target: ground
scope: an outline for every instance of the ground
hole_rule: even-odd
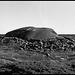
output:
[[[44,54],[46,53],[41,53],[34,50],[25,50],[22,48],[20,48],[19,44],[17,45],[16,46],[14,42],[13,42],[9,45],[4,43],[0,43],[0,73],[3,74],[13,74],[11,75],[16,74],[16,75],[19,74],[75,74],[75,52],[70,50],[71,51],[63,51],[65,50],[61,51],[60,49],[60,51],[56,50],[54,51],[50,51],[49,55]]]

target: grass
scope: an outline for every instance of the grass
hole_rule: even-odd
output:
[[[0,71],[1,73],[8,72],[6,73],[25,74],[75,74],[75,54],[73,54],[73,51],[59,51],[61,52],[57,51],[54,51],[50,52],[50,56],[46,56],[46,54],[44,57],[44,54],[39,52],[34,51],[30,51],[19,48],[21,47],[19,46],[22,41],[20,42],[19,40],[19,45],[16,41],[16,43],[13,41],[7,43],[6,41],[6,45],[4,42],[1,46],[0,44],[0,62],[1,60],[0,65]],[[63,60],[60,58],[63,58],[67,60]]]

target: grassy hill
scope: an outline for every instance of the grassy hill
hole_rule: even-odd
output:
[[[0,37],[3,38],[2,42],[3,41],[1,45],[0,46],[0,74],[10,74],[14,75],[14,74],[16,75],[23,74],[21,75],[26,74],[75,74],[75,52],[70,49],[74,48],[73,49],[75,48],[75,43],[69,40],[67,43],[66,40],[55,39],[55,40],[52,39],[50,43],[53,43],[48,47],[47,48],[47,44],[49,44],[49,42],[44,44],[45,45],[44,52],[40,52],[41,50],[40,51],[39,46],[40,48],[39,43],[35,42],[34,46],[35,45],[36,45],[34,51],[32,45],[34,43],[29,42],[31,43],[28,42],[27,47],[26,49],[25,43],[27,43],[27,40],[26,42],[23,40],[18,39],[20,38],[4,38],[3,39],[4,35],[5,34],[1,34]],[[73,35],[71,34],[59,34],[59,36],[65,36],[74,38],[75,37],[74,33]],[[58,51],[58,49],[60,46],[61,48]],[[50,51],[51,49],[55,51]],[[38,44],[38,48],[37,50],[37,46]],[[67,47],[69,46],[70,48]],[[61,49],[64,48],[63,50]],[[68,50],[69,49],[71,50]],[[46,55],[47,54],[49,55]]]

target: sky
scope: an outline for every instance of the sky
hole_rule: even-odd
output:
[[[43,27],[51,28],[54,29],[55,32],[57,32],[57,34],[75,34],[75,1],[0,1],[0,34],[6,34],[6,33],[15,29],[16,29],[28,26]]]

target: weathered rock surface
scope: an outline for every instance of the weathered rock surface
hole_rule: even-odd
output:
[[[7,35],[4,36],[9,37],[17,37],[23,39],[29,39],[27,40],[32,39],[36,39],[43,40],[47,39],[51,37],[56,37],[57,35],[57,34],[53,29],[49,28],[44,28],[30,27],[25,27],[23,28],[17,29],[9,32],[5,34]]]

